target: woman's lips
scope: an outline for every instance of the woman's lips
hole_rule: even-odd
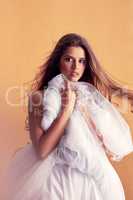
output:
[[[77,76],[79,74],[76,72],[72,72],[71,75],[73,76]]]

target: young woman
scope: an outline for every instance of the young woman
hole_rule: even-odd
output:
[[[28,144],[16,153],[9,167],[8,178],[8,191],[7,199],[14,200],[104,200],[125,199],[123,188],[120,179],[109,161],[106,153],[111,156],[114,160],[119,160],[129,153],[133,151],[133,146],[129,127],[125,120],[111,103],[111,97],[115,91],[119,91],[119,96],[122,97],[125,95],[131,100],[133,99],[133,91],[129,90],[124,90],[117,82],[113,81],[101,67],[87,41],[78,34],[70,33],[62,37],[57,43],[54,49],[46,61],[41,67],[40,73],[36,76],[33,85],[33,91],[29,98],[29,128],[31,140],[31,144]]]

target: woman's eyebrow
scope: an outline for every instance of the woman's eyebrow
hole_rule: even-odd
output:
[[[64,57],[68,57],[67,56],[71,58],[75,58],[74,59],[76,58],[68,54],[64,54]],[[79,59],[85,59],[85,57],[79,57]]]

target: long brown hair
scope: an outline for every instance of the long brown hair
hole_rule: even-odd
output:
[[[50,54],[45,63],[44,63],[40,66],[40,70],[35,77],[33,81],[31,89],[34,91],[41,90],[43,90],[45,86],[46,88],[47,86],[49,81],[55,76],[60,73],[59,68],[59,62],[61,57],[67,48],[71,46],[81,47],[84,49],[86,57],[86,67],[83,75],[79,81],[85,81],[90,83],[94,85],[104,96],[108,98],[109,101],[111,101],[112,96],[115,91],[117,91],[118,96],[122,97],[126,95],[127,96],[129,100],[133,100],[133,90],[126,88],[126,89],[120,84],[116,81],[112,79],[102,66],[101,66],[92,49],[85,38],[77,34],[73,33],[69,33],[69,34],[64,35],[57,43],[51,54]]]

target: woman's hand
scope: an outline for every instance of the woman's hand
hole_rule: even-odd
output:
[[[76,95],[75,91],[72,90],[70,84],[71,83],[67,80],[65,80],[65,89],[61,89],[61,111],[64,111],[69,113],[70,114],[72,113],[75,105],[76,99]]]

